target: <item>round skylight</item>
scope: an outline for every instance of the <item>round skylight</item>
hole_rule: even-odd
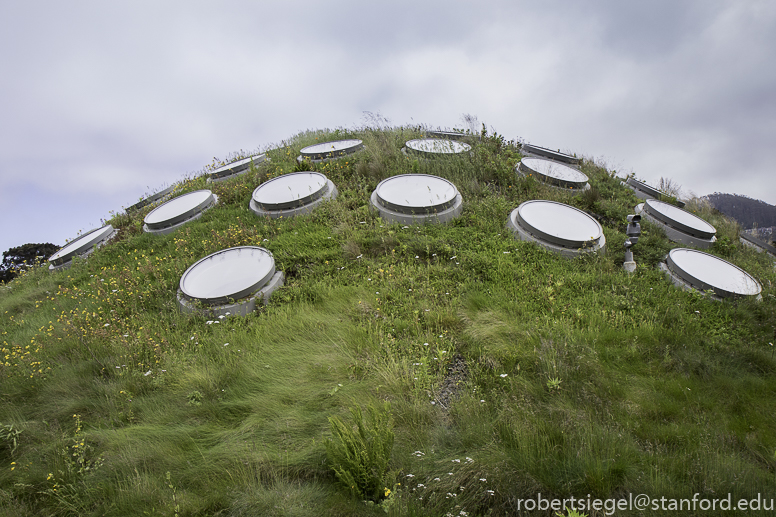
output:
[[[625,183],[633,190],[635,191],[637,197],[641,199],[658,199],[662,196],[661,192],[648,185],[633,178],[628,178]]]
[[[585,189],[589,188],[589,179],[585,174],[578,170],[563,164],[550,160],[542,158],[524,157],[518,166],[518,171],[525,176],[534,175],[541,181],[565,189]]]
[[[192,312],[199,309],[211,314],[245,315],[254,310],[256,299],[262,298],[267,302],[272,292],[282,285],[283,273],[276,271],[274,259],[271,253],[264,248],[253,246],[240,246],[219,251],[199,260],[185,271],[180,280],[178,300],[181,307],[185,312]]]
[[[626,186],[633,190],[636,197],[643,200],[650,199],[655,199],[660,200],[663,195],[660,191],[648,185],[633,178],[628,178],[625,182]],[[681,201],[677,200],[676,203],[679,207],[684,207],[685,203]]]
[[[507,225],[519,240],[531,241],[566,256],[575,256],[580,253],[601,250],[605,245],[605,237],[601,225],[592,217],[586,213],[574,207],[553,201],[539,200],[532,200],[523,203],[511,212]]]
[[[166,202],[153,210],[146,215],[143,228],[145,232],[156,234],[168,234],[189,221],[199,218],[203,212],[216,204],[218,198],[209,190],[198,190],[177,197]]]
[[[252,164],[257,165],[268,159],[265,153],[260,155],[254,156],[242,159],[226,165],[215,170],[209,174],[208,182],[216,182],[225,180],[242,174],[248,171]]]
[[[262,184],[254,190],[250,204],[251,210],[258,215],[276,218],[281,217],[292,217],[296,215],[309,212],[325,200],[336,198],[337,190],[333,183],[323,174],[315,172],[295,172],[276,177]]]
[[[581,159],[561,152],[546,148],[530,144],[523,144],[521,150],[525,154],[531,154],[556,161],[566,163],[572,165],[580,165]]]
[[[436,156],[444,156],[457,154],[467,152],[471,150],[471,145],[456,140],[433,138],[427,138],[425,139],[418,139],[407,141],[405,144],[407,151],[413,153],[431,157]]]
[[[739,235],[741,243],[746,246],[754,249],[760,252],[766,252],[776,259],[776,247],[768,243],[745,232],[741,232]]]
[[[372,194],[370,200],[371,204],[378,212],[382,218],[388,221],[409,224],[425,222],[446,222],[460,215],[462,208],[462,199],[454,184],[442,178],[436,176],[420,174],[409,174],[390,177],[380,182]]]
[[[77,256],[85,257],[91,254],[96,247],[100,247],[106,243],[115,235],[116,230],[109,224],[100,228],[91,231],[71,241],[49,258],[49,270],[56,270],[68,268],[72,263],[72,259]]]
[[[687,211],[665,202],[654,199],[647,199],[643,204],[641,213],[648,221],[661,227],[665,230],[669,239],[703,248],[709,248],[716,239],[715,235],[716,231],[715,227],[699,217]]]
[[[467,134],[462,132],[450,131],[435,130],[425,131],[425,135],[430,138],[456,140],[460,140],[473,135]]]
[[[127,212],[134,211],[154,203],[159,200],[163,198],[172,192],[176,185],[173,185],[142,199],[138,202],[134,204],[127,208]]]
[[[296,159],[301,162],[306,159],[315,162],[336,158],[354,153],[364,148],[362,140],[354,139],[347,139],[316,144],[303,148],[300,152],[300,156]]]
[[[720,258],[701,251],[685,248],[678,248],[670,251],[666,258],[665,268],[669,272],[674,282],[678,285],[704,291],[713,291],[714,295],[724,298],[758,296],[762,290],[760,284],[750,275],[740,268]]]

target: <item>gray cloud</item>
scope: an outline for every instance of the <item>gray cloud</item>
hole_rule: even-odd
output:
[[[123,5],[100,2],[10,3],[0,10],[0,65],[5,75],[0,81],[0,166],[2,218],[8,222],[21,207],[36,206],[43,215],[20,229],[5,222],[0,248],[41,240],[60,242],[144,194],[239,149],[253,150],[309,128],[361,125],[364,111],[378,112],[399,124],[461,125],[461,113],[472,113],[504,135],[603,158],[619,170],[633,171],[651,183],[668,176],[698,194],[720,191],[740,193],[776,203],[769,152],[776,132],[776,72],[768,53],[776,44],[776,6],[769,2],[579,2],[552,0],[540,3],[502,1],[482,5],[460,2],[398,2],[373,6],[359,2],[135,2]]]

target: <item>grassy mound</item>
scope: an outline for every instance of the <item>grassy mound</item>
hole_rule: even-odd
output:
[[[52,274],[38,267],[0,289],[0,501],[1,515],[424,515],[515,515],[526,498],[628,498],[628,493],[670,498],[713,497],[752,498],[776,492],[776,388],[774,267],[768,258],[738,245],[738,227],[699,202],[689,206],[718,228],[719,244],[710,250],[745,269],[763,284],[763,301],[720,302],[674,288],[654,266],[676,245],[648,223],[634,252],[640,267],[631,276],[622,270],[625,217],[639,201],[605,168],[584,160],[592,189],[583,193],[553,189],[514,173],[520,146],[496,134],[477,135],[471,155],[424,161],[400,153],[405,140],[421,137],[421,127],[304,132],[267,153],[271,159],[238,178],[207,185],[203,174],[180,182],[179,193],[210,187],[219,197],[219,205],[168,236],[144,235],[141,222],[152,206],[108,221],[120,231],[116,239],[67,271]],[[267,305],[248,317],[213,319],[179,314],[175,294],[181,274],[197,260],[222,248],[251,244],[269,248],[287,281]],[[529,198],[565,202],[600,215],[608,245],[607,253],[569,260],[513,238],[505,226],[510,211]],[[412,172],[438,175],[454,182],[464,198],[463,216],[447,225],[405,226],[383,222],[367,205],[372,190],[385,177]],[[296,170],[322,171],[337,187],[340,195],[304,217],[260,220],[247,208],[252,190],[263,181]],[[344,138],[362,138],[367,150],[334,161],[300,165],[295,160],[303,146]],[[331,462],[347,453],[356,471],[344,477]],[[357,475],[372,492],[363,494],[343,481]]]

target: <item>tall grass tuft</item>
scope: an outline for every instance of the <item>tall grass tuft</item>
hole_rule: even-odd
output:
[[[386,401],[381,408],[370,403],[367,407],[365,416],[360,406],[355,406],[350,410],[353,422],[350,426],[336,416],[329,418],[332,433],[335,439],[330,439],[325,442],[328,460],[338,479],[353,495],[376,502],[388,496],[395,480],[395,473],[388,470],[394,442],[393,424],[390,412],[390,404]]]

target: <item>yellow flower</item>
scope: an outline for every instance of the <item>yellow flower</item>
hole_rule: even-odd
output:
[[[390,495],[391,491],[391,490],[386,487],[384,490],[385,490],[385,497],[388,497]]]

